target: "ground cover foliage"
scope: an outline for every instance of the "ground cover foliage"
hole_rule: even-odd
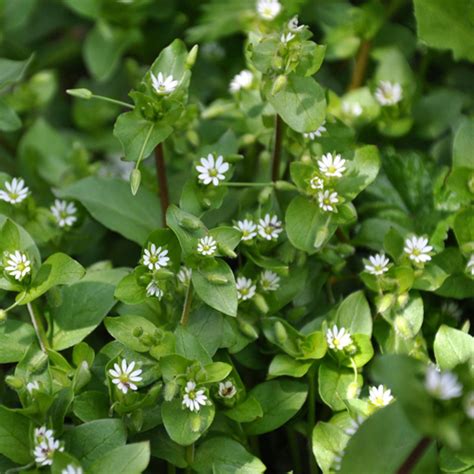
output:
[[[467,0],[307,0],[174,0],[2,0],[0,12],[0,472],[78,474],[182,472],[213,473],[474,473],[474,347],[470,329],[474,290],[474,2]]]

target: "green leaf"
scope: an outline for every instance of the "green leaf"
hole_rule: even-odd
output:
[[[153,63],[150,69],[156,76],[160,72],[166,76],[172,75],[175,80],[181,81],[186,70],[186,61],[188,54],[186,47],[183,41],[179,39],[175,39],[170,45],[163,49],[158,57]]]
[[[445,325],[441,325],[436,334],[433,346],[437,364],[444,370],[450,370],[460,364],[467,362],[474,365],[474,338],[470,335],[464,332]]]
[[[193,469],[200,474],[213,474],[217,472],[220,474],[252,474],[263,473],[266,469],[265,465],[256,457],[250,453],[239,443],[233,439],[222,436],[218,436],[204,441],[196,451],[194,462],[192,464]]]
[[[143,187],[138,192],[135,196],[131,196],[128,183],[122,180],[98,177],[88,177],[56,192],[59,197],[75,199],[81,202],[96,220],[106,227],[141,245],[145,243],[152,231],[161,226],[161,215],[159,201],[155,195]]]
[[[462,253],[469,254],[474,253],[474,208],[468,208],[458,213],[455,218],[453,228],[458,244]]]
[[[27,69],[33,58],[32,54],[28,59],[21,61],[12,60],[3,58],[0,58],[0,89],[1,89],[8,85],[21,81]]]
[[[121,268],[111,270],[89,271],[82,280],[61,290],[60,303],[51,309],[51,314],[53,323],[52,334],[52,345],[55,350],[63,350],[80,342],[98,326],[115,303],[114,294],[115,286],[125,273]]]
[[[451,49],[455,59],[467,59],[474,63],[474,38],[472,32],[472,6],[469,0],[453,0],[448,3],[441,0],[415,0],[414,2],[418,31],[418,36],[431,47],[441,49]]]
[[[76,396],[73,403],[73,412],[82,422],[88,422],[108,417],[110,405],[108,396],[105,393],[97,391],[86,391]]]
[[[331,422],[318,422],[314,428],[312,434],[312,447],[313,453],[320,467],[324,473],[331,472],[331,467],[335,459],[346,445],[348,438],[344,431],[331,420]]]
[[[212,360],[209,354],[196,337],[187,329],[180,324],[175,331],[176,343],[176,353],[190,360],[198,360],[202,365],[210,364]]]
[[[271,93],[271,88],[273,81],[266,85],[266,95],[267,99],[281,117],[283,121],[296,131],[301,133],[314,131],[323,123],[326,113],[326,102],[323,89],[319,85],[312,77],[302,77],[295,75],[290,75],[284,88],[273,96]]]
[[[4,100],[0,98],[0,130],[6,132],[12,132],[19,129],[23,123],[13,108],[10,107]]]
[[[172,441],[167,434],[163,426],[161,426],[150,432],[145,433],[145,436],[150,439],[151,449],[151,456],[154,457],[165,460],[179,468],[185,468],[187,465],[185,448]]]
[[[245,425],[245,431],[250,435],[256,435],[266,433],[275,430],[284,424],[296,414],[305,402],[307,395],[307,385],[298,381],[288,380],[281,379],[262,383],[253,388],[248,396],[253,396],[260,404],[263,411],[263,416]]]
[[[345,298],[338,308],[335,317],[335,323],[340,327],[344,327],[352,334],[363,334],[371,336],[372,332],[372,318],[370,309],[366,297],[362,291],[358,291]]]
[[[269,366],[268,371],[268,378],[273,378],[283,376],[288,376],[292,377],[299,378],[303,377],[308,371],[312,364],[312,361],[308,362],[294,359],[294,358],[285,354],[277,354],[272,360]]]
[[[453,149],[453,167],[462,167],[474,169],[474,119],[465,118],[461,123],[454,136]]]
[[[55,253],[46,259],[41,266],[32,283],[30,288],[25,291],[18,294],[16,298],[20,305],[26,304],[38,298],[52,288],[59,285],[69,285],[76,282],[81,279],[86,270],[75,260],[63,253]]]
[[[263,416],[263,411],[261,406],[257,399],[252,396],[248,396],[244,401],[238,404],[232,408],[224,412],[224,414],[233,420],[242,423],[250,422],[254,420]]]
[[[123,148],[126,161],[140,161],[148,157],[159,143],[163,142],[172,132],[173,128],[167,124],[151,122],[145,119],[136,111],[122,113],[116,120],[114,128],[114,134],[120,142]]]
[[[22,465],[29,463],[31,461],[30,438],[29,434],[30,426],[30,422],[28,418],[18,413],[16,413],[3,406],[0,406],[0,453],[15,462]]]
[[[185,408],[182,404],[181,398],[168,402],[163,402],[161,411],[164,425],[168,434],[172,440],[181,445],[186,446],[190,445],[199,439],[202,434],[208,429],[214,419],[215,411],[214,405],[201,407],[200,412],[192,412]]]
[[[124,446],[127,439],[126,427],[120,419],[104,419],[93,421],[77,426],[67,433],[65,437],[66,441],[67,451],[73,455],[87,468],[93,463],[108,453],[115,448]]]
[[[406,459],[421,439],[421,435],[416,431],[406,417],[398,403],[394,403],[380,410],[368,418],[350,439],[344,454],[340,471],[341,474],[352,474],[357,471],[366,474],[379,474],[383,472],[396,472]]]
[[[30,345],[36,338],[35,332],[32,326],[27,323],[10,319],[7,319],[7,321],[0,323],[0,362],[1,364],[17,362],[21,359]]]
[[[192,284],[198,296],[209,306],[229,316],[236,316],[237,312],[238,300],[234,276],[232,271],[226,262],[218,259],[207,259],[202,261],[198,269],[193,270],[192,277]],[[218,277],[220,282],[214,282]]]
[[[134,334],[136,330],[143,331],[142,334],[154,335],[157,330],[156,326],[146,318],[136,315],[123,315],[119,317],[107,317],[104,322],[107,330],[114,338],[132,350],[139,352],[147,352],[150,350],[150,346],[141,342],[142,335],[136,337]]]
[[[145,471],[149,463],[150,457],[150,449],[149,442],[141,442],[115,448],[108,452],[102,457],[89,466],[87,470],[88,474],[102,474],[106,473],[123,474],[140,474]]]

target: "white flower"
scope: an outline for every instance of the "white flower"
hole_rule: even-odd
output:
[[[471,419],[474,419],[474,391],[470,391],[466,396],[464,400],[464,406],[466,415]]]
[[[235,93],[243,89],[248,89],[251,87],[253,80],[253,75],[251,71],[247,70],[242,70],[241,72],[234,76],[230,83],[229,90],[230,88],[230,92]]]
[[[292,40],[295,38],[295,34],[294,34],[290,32],[286,34],[283,33],[280,38],[280,41],[284,44],[286,45],[287,44]]]
[[[192,274],[192,270],[185,266],[181,266],[181,267],[177,275],[177,277],[181,284],[188,286],[191,280]]]
[[[344,113],[345,114],[349,116],[358,117],[363,114],[363,108],[360,103],[356,102],[343,102],[342,105],[342,109]]]
[[[35,444],[39,444],[45,441],[52,440],[54,440],[54,434],[53,430],[49,429],[45,426],[40,426],[42,427],[36,428],[34,430],[34,442]]]
[[[40,385],[38,381],[35,381],[27,383],[26,388],[27,390],[31,395],[34,391],[38,391],[40,389]]]
[[[318,197],[319,205],[322,210],[326,212],[336,212],[337,210],[335,205],[339,203],[339,197],[337,192],[328,190],[318,192]]]
[[[437,369],[436,366],[428,366],[425,377],[425,388],[432,396],[441,400],[447,400],[459,397],[462,395],[462,386],[458,380],[457,376],[453,373],[449,371],[442,372]]]
[[[263,239],[268,240],[278,240],[279,235],[282,231],[282,223],[278,219],[276,215],[271,216],[270,214],[266,214],[263,219],[260,219],[258,225],[258,233]]]
[[[345,163],[346,160],[341,158],[341,154],[336,154],[334,157],[330,152],[322,156],[321,160],[318,160],[318,165],[321,172],[328,177],[342,177],[343,172],[346,170]]]
[[[453,301],[444,301],[441,306],[441,312],[446,315],[450,316],[455,319],[458,320],[461,318],[462,312],[458,304],[457,304]]]
[[[219,385],[218,393],[221,398],[225,398],[229,399],[233,398],[236,394],[237,390],[234,384],[230,380],[226,380],[228,381],[220,382]]]
[[[311,132],[306,133],[302,133],[305,138],[310,138],[308,139],[313,140],[317,137],[321,137],[323,133],[325,133],[327,130],[325,126],[326,122],[327,121],[323,121],[322,125],[319,126],[318,129],[315,130]]]
[[[270,21],[277,17],[281,10],[281,3],[277,0],[258,0],[257,5],[257,12],[260,17],[265,20]]]
[[[391,394],[391,389],[386,389],[382,384],[377,387],[375,386],[369,387],[369,400],[374,406],[381,407],[385,406],[392,402],[394,398]]]
[[[170,94],[175,91],[178,85],[178,81],[174,79],[172,75],[166,77],[159,71],[156,77],[153,73],[150,73],[153,87],[156,93],[160,95],[166,95]]]
[[[466,266],[466,271],[472,275],[470,276],[474,276],[474,254],[472,255],[471,255],[469,260]]]
[[[25,253],[23,253],[17,250],[7,255],[6,260],[7,266],[4,268],[6,272],[17,280],[20,281],[27,275],[31,273],[31,263],[28,259]]]
[[[268,292],[269,291],[275,291],[279,289],[279,287],[280,277],[275,273],[271,271],[267,270],[266,270],[261,273],[260,279],[260,283],[263,290]]]
[[[305,27],[305,25],[299,25],[298,20],[298,16],[294,16],[288,23],[288,29],[293,32],[298,32],[304,29]]]
[[[114,363],[114,368],[109,370],[109,374],[112,378],[112,383],[116,385],[118,389],[122,391],[125,395],[129,389],[134,391],[138,389],[136,383],[143,381],[141,376],[142,372],[142,369],[134,370],[135,366],[135,362],[133,361],[128,365],[125,359],[123,359],[120,366],[118,363]]]
[[[236,287],[238,294],[238,299],[243,301],[251,299],[255,294],[256,290],[256,286],[253,284],[252,280],[244,277],[238,277],[236,281]]]
[[[246,219],[240,221],[238,221],[234,227],[234,228],[241,231],[242,235],[241,240],[246,241],[251,240],[256,237],[257,234],[256,229],[257,231],[257,226],[253,221]]]
[[[428,252],[432,251],[433,247],[428,245],[428,239],[424,237],[413,236],[406,239],[405,242],[404,252],[409,256],[409,259],[414,261],[417,263],[424,263],[429,261],[432,259]]]
[[[218,186],[220,181],[225,180],[225,174],[229,169],[229,165],[227,162],[223,161],[223,157],[219,155],[215,160],[213,154],[208,154],[207,158],[203,157],[199,160],[201,164],[196,166],[196,170],[200,173],[198,176],[199,181],[205,185],[213,184],[214,186]]]
[[[313,176],[310,181],[310,187],[315,190],[320,190],[324,189],[324,182],[321,178],[317,176]]]
[[[56,199],[50,209],[59,227],[71,227],[77,220],[77,209],[74,203]]]
[[[191,412],[196,411],[196,412],[200,411],[201,407],[207,405],[208,398],[205,394],[203,389],[196,390],[196,383],[193,381],[188,381],[185,388],[185,393],[183,397],[182,404],[188,408]]]
[[[205,236],[198,241],[197,250],[199,253],[205,256],[210,256],[214,254],[216,252],[217,248],[217,243],[215,239],[211,236]]]
[[[339,328],[335,324],[332,329],[328,329],[326,333],[326,338],[329,348],[342,351],[348,346],[353,343],[352,338],[350,334],[344,327]]]
[[[61,474],[83,474],[84,470],[80,467],[76,467],[71,464],[68,464],[66,468],[61,471]]]
[[[375,97],[379,104],[383,106],[390,106],[396,104],[402,100],[402,86],[398,83],[393,83],[389,81],[381,81],[378,87],[375,92]]]
[[[351,418],[350,423],[350,424],[345,430],[344,428],[344,433],[348,435],[349,436],[353,436],[357,431],[361,425],[365,420],[364,416],[358,415],[357,415],[356,419]]]
[[[60,442],[52,438],[45,438],[45,440],[34,446],[33,454],[35,461],[38,465],[43,466],[52,465],[54,453],[56,451],[64,451],[64,447],[60,446]]]
[[[20,178],[13,178],[11,182],[5,182],[5,190],[0,190],[0,200],[13,204],[17,204],[23,201],[28,196],[29,192],[29,188],[25,186],[24,180]]]
[[[164,294],[163,290],[160,288],[154,280],[153,280],[147,285],[146,290],[146,295],[149,297],[157,297],[160,301]]]
[[[160,246],[157,247],[153,242],[148,248],[144,249],[142,258],[142,262],[149,270],[156,271],[162,268],[167,266],[170,260],[168,256],[168,251]]]
[[[365,264],[364,269],[369,273],[373,275],[381,275],[388,271],[388,266],[390,262],[388,258],[383,254],[377,254],[369,257],[370,264]]]

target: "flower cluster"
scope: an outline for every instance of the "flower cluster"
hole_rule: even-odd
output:
[[[241,241],[251,241],[258,235],[263,239],[268,241],[277,240],[280,234],[283,230],[282,223],[276,215],[266,214],[264,217],[259,219],[257,223],[249,219],[237,221],[233,227],[242,232]]]
[[[34,429],[34,445],[33,454],[35,462],[40,466],[45,466],[52,465],[54,453],[57,451],[64,451],[64,447],[60,444],[59,440],[55,439],[53,430],[49,429],[45,426],[43,426]]]

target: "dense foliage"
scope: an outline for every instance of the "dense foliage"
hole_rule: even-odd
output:
[[[474,472],[474,343],[469,333],[474,287],[474,3],[469,0],[205,0],[0,0],[0,308],[0,471],[63,474],[186,472],[209,473],[311,472],[361,474]]]

